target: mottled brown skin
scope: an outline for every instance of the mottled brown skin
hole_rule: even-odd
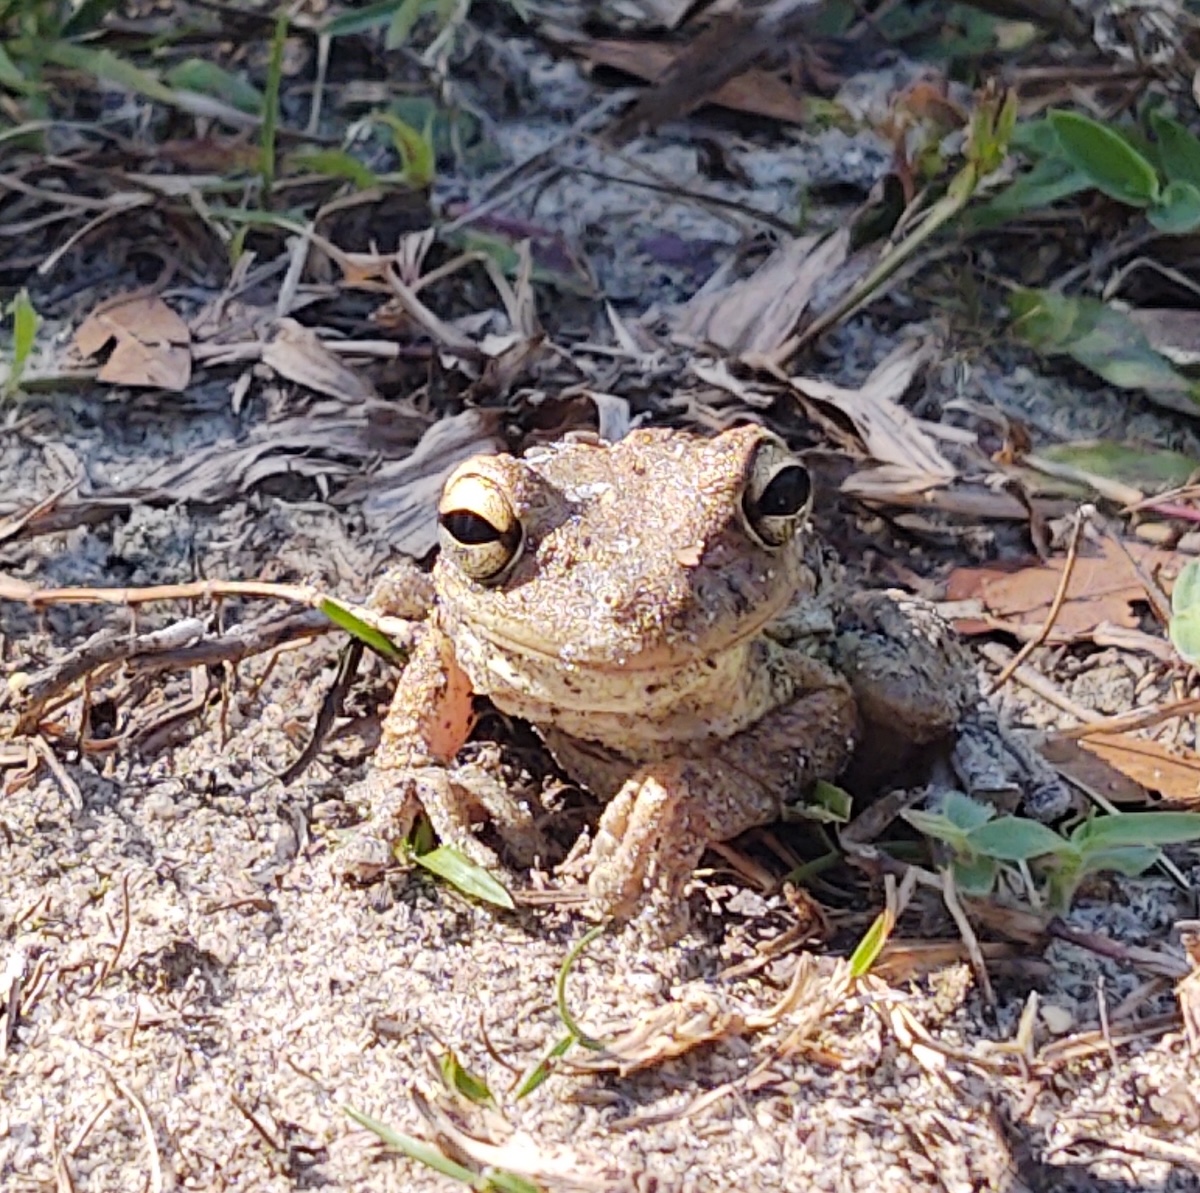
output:
[[[519,458],[503,455],[467,460],[447,482],[443,506],[463,492],[497,493],[520,525],[521,553],[501,575],[481,582],[464,571],[461,547],[446,538],[432,577],[437,599],[386,718],[377,767],[392,791],[375,818],[405,832],[419,803],[441,837],[488,861],[470,825],[481,813],[476,796],[450,781],[445,770],[471,731],[471,694],[485,693],[501,711],[530,720],[566,771],[608,803],[583,864],[591,897],[602,913],[625,919],[644,908],[660,924],[674,920],[685,884],[707,845],[776,819],[784,802],[819,778],[834,779],[847,764],[860,729],[855,683],[839,670],[836,632],[822,638],[807,627],[808,615],[822,601],[820,573],[811,565],[805,508],[783,542],[768,546],[748,522],[742,499],[755,468],[787,453],[780,441],[758,426],[739,426],[710,439],[666,429],[638,429],[611,446],[589,438],[570,439]],[[914,671],[910,643],[877,666],[871,617],[858,617],[847,657],[876,715],[905,726],[904,736],[925,741],[949,730],[965,697],[941,642],[918,648]],[[539,850],[528,810],[498,803],[488,808],[506,839]]]

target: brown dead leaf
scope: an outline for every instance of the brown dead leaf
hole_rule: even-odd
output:
[[[1097,734],[1081,739],[1052,739],[1043,748],[1042,754],[1072,777],[1119,803],[1146,803],[1145,790],[1159,792],[1165,801],[1177,807],[1200,808],[1200,759],[1193,753],[1172,750],[1156,741],[1127,734]]]
[[[805,101],[780,77],[764,69],[748,68],[709,92],[708,85],[689,89],[689,94],[676,105],[682,113],[705,103],[790,124],[802,124],[806,114]],[[570,48],[594,65],[607,66],[652,83],[664,81],[685,57],[690,47],[675,46],[660,42],[608,40],[571,42]],[[660,118],[634,114],[638,124],[657,123]],[[623,139],[624,133],[618,128],[615,139]]]
[[[1067,778],[1088,790],[1097,793],[1112,803],[1122,805],[1144,805],[1149,802],[1148,793],[1141,783],[1108,762],[1094,749],[1089,748],[1090,742],[1101,739],[1077,740],[1054,737],[1041,744],[1039,753]]]
[[[271,341],[263,347],[261,359],[281,376],[317,392],[345,401],[367,402],[378,398],[376,391],[364,375],[351,369],[327,349],[315,332],[294,320],[286,318],[279,320],[277,332]]]
[[[723,287],[708,284],[677,313],[674,330],[677,337],[685,342],[703,342],[737,356],[770,356],[789,337],[812,302],[815,292],[845,260],[849,245],[849,230],[843,229],[826,238],[811,236],[798,238],[776,250],[750,277]]]
[[[1108,539],[1087,546],[1076,560],[1065,599],[1053,626],[1055,641],[1088,639],[1103,622],[1132,629],[1139,623],[1131,604],[1147,600],[1143,583],[1124,552]],[[958,569],[948,578],[947,599],[951,601],[978,599],[993,616],[1020,626],[1041,627],[1045,622],[1061,580],[1065,558],[1055,558],[1044,564],[1034,562],[1013,568],[997,566]],[[1126,549],[1151,576],[1164,571],[1176,572],[1181,564],[1177,554],[1130,540],[1125,543]],[[978,624],[956,625],[962,633],[979,632]]]
[[[889,483],[894,487],[907,479],[908,484],[928,488],[949,483],[957,474],[955,467],[945,457],[930,434],[899,401],[917,374],[933,358],[935,345],[928,341],[909,340],[890,353],[875,369],[860,389],[848,389],[815,378],[791,377],[792,386],[806,398],[832,406],[852,422],[870,456],[882,465],[889,466]]]
[[[190,332],[182,319],[157,295],[141,293],[106,301],[86,318],[75,334],[74,345],[83,356],[95,356],[113,343],[112,353],[99,371],[98,379],[109,384],[183,391],[191,379]]]

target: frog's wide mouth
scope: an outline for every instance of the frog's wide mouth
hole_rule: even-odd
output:
[[[735,625],[722,633],[712,626],[703,627],[706,633],[684,631],[674,638],[664,636],[650,646],[635,650],[623,649],[619,634],[603,635],[581,641],[556,640],[535,626],[511,619],[499,620],[476,615],[467,625],[471,634],[504,653],[534,660],[547,666],[600,673],[639,673],[679,669],[732,651],[757,635],[781,614],[791,601],[793,593],[785,591],[759,603],[752,612],[738,619]]]

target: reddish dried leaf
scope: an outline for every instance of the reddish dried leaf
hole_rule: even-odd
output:
[[[1100,763],[1118,772],[1146,790],[1159,792],[1164,800],[1177,807],[1200,807],[1200,758],[1185,752],[1174,751],[1155,741],[1126,734],[1094,735],[1074,743],[1063,740],[1054,741],[1044,752],[1051,758],[1069,745],[1077,745]],[[1121,791],[1120,787],[1108,789],[1101,785],[1102,792],[1118,802],[1130,802],[1112,791]]]
[[[1139,623],[1131,604],[1146,600],[1146,592],[1137,572],[1124,551],[1106,539],[1075,561],[1066,596],[1054,624],[1055,640],[1087,638],[1104,622],[1133,629]],[[1058,557],[1045,564],[1035,563],[1008,569],[997,566],[957,569],[948,579],[947,600],[980,600],[989,613],[1012,624],[1039,627],[1045,623],[1061,580],[1066,557]],[[1161,579],[1178,571],[1181,562],[1176,554],[1131,540],[1124,545],[1148,575]]]
[[[1053,738],[1041,744],[1040,753],[1068,778],[1089,790],[1099,794],[1113,803],[1123,805],[1144,805],[1149,802],[1148,793],[1142,785],[1088,747],[1088,741],[1065,738]]]

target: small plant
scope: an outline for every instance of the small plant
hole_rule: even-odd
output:
[[[1200,812],[1160,812],[1099,816],[1086,819],[1065,836],[1038,822],[1011,815],[997,817],[993,808],[958,793],[948,793],[936,810],[909,810],[902,815],[919,831],[944,843],[950,849],[955,883],[964,893],[980,896],[990,894],[1005,864],[1024,868],[1031,864],[1046,879],[1045,902],[1054,912],[1065,912],[1084,877],[1109,870],[1132,877],[1143,873],[1158,860],[1160,846],[1200,840]]]
[[[1193,666],[1200,662],[1200,562],[1191,561],[1182,568],[1175,582],[1171,595],[1171,618],[1169,628],[1170,639],[1177,652],[1188,663]]]
[[[12,354],[7,373],[3,380],[0,395],[7,398],[19,392],[26,367],[34,347],[41,320],[30,300],[27,291],[22,289],[7,307],[7,314],[12,318]]]
[[[1073,111],[1051,110],[1044,119],[1017,126],[1012,143],[1034,161],[1033,167],[990,201],[979,213],[979,223],[996,223],[1087,190],[1096,190],[1125,205],[1143,210],[1149,223],[1164,234],[1182,235],[1200,228],[1200,140],[1179,122],[1159,110],[1150,113],[1148,121],[1151,137],[1132,129],[1118,129]]]

